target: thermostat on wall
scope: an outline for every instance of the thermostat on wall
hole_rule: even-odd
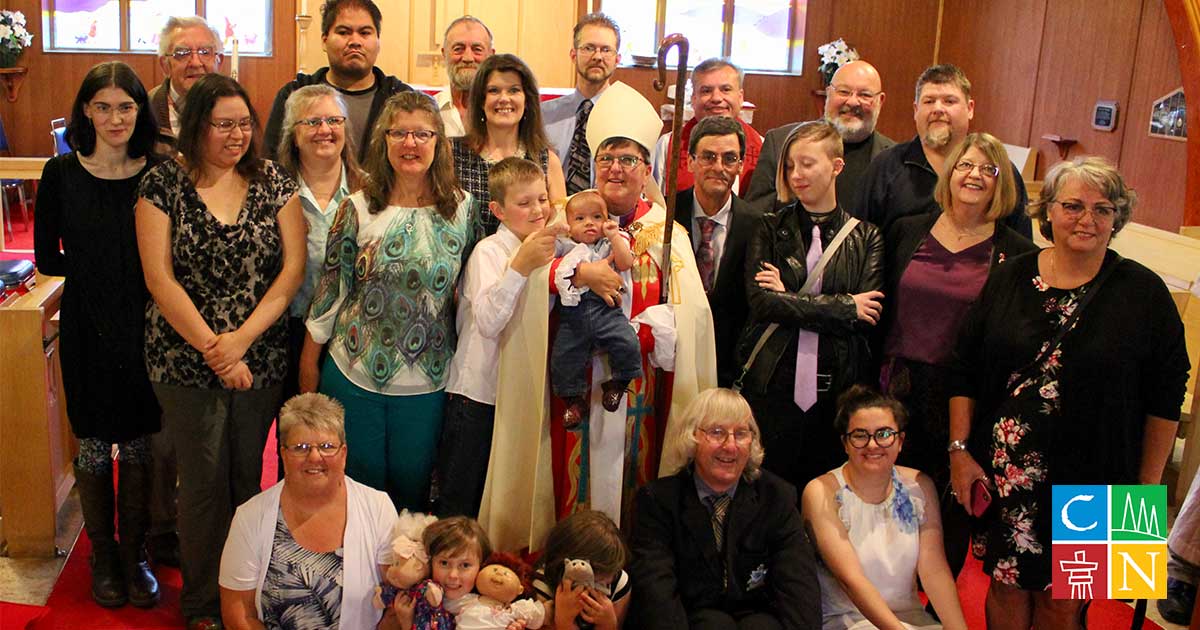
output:
[[[1092,125],[1094,129],[1111,132],[1116,128],[1118,117],[1118,105],[1116,101],[1108,100],[1102,100],[1096,102],[1094,109]]]

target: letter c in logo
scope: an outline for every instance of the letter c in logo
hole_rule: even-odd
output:
[[[1065,503],[1061,510],[1061,520],[1065,527],[1073,531],[1084,532],[1093,529],[1098,525],[1097,520],[1085,527],[1080,527],[1074,524],[1070,519],[1068,515],[1068,511],[1071,505],[1078,501],[1090,502],[1094,499],[1094,495],[1077,495]]]

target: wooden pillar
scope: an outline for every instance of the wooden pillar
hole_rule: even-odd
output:
[[[1187,120],[1190,133],[1187,145],[1187,169],[1188,173],[1183,225],[1200,225],[1200,0],[1163,0],[1174,32],[1184,90],[1188,101]]]

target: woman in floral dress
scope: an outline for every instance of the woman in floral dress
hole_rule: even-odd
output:
[[[1187,380],[1188,365],[1182,323],[1164,283],[1150,270],[1107,249],[1110,241],[1130,219],[1136,198],[1114,167],[1100,158],[1079,158],[1052,167],[1031,213],[1054,246],[1014,258],[991,275],[961,330],[954,361],[950,403],[951,475],[956,499],[970,511],[973,483],[980,478],[988,484],[995,500],[979,522],[973,546],[991,580],[986,605],[988,628],[1081,628],[1081,601],[1051,599],[1051,488],[1053,484],[1158,484],[1172,445]]]

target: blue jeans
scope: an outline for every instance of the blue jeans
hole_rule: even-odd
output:
[[[442,518],[459,515],[477,518],[479,510],[489,464],[496,406],[479,402],[458,394],[448,394],[445,406],[445,416],[438,448],[437,466],[438,494],[435,504],[435,513]]]
[[[561,398],[583,396],[587,391],[587,376],[591,363],[590,359],[594,349],[598,348],[607,351],[613,381],[626,382],[642,377],[640,346],[637,336],[620,307],[610,307],[595,292],[588,291],[583,294],[577,307],[560,306],[558,327],[551,358],[551,379],[555,395]]]

